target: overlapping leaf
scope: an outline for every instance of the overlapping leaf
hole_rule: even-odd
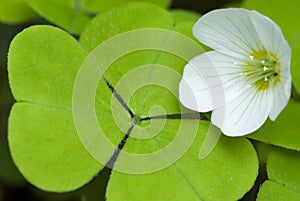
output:
[[[248,137],[255,139],[262,141],[266,143],[275,145],[287,148],[296,150],[300,151],[300,143],[298,123],[299,121],[298,115],[300,114],[300,104],[292,99],[284,110],[274,122],[269,120],[256,132]]]
[[[37,15],[25,2],[25,0],[0,0],[0,21],[5,23],[12,24],[25,22],[33,19],[37,17]]]
[[[275,150],[271,152],[269,157],[267,166],[268,178],[273,181],[281,184],[288,188],[289,188],[299,193],[300,191],[300,173],[299,175],[300,162],[299,158],[300,156],[300,152],[282,149],[283,150]]]
[[[179,9],[172,9],[174,10],[170,10],[170,14],[172,15],[173,19],[173,21],[177,24],[181,22],[189,21],[190,22],[195,22],[200,19],[200,14],[196,13],[197,12],[190,11]]]
[[[85,45],[88,51],[91,51],[99,45],[104,41],[120,33],[136,29],[152,27],[155,28],[163,28],[167,29],[171,27],[173,22],[171,17],[168,11],[162,9],[154,5],[145,3],[131,3],[133,4],[126,5],[116,8],[114,8],[107,12],[94,18],[86,27],[80,37],[80,42]],[[151,12],[148,11],[151,10]]]
[[[87,23],[91,20],[92,16],[102,13],[113,8],[134,1],[132,0],[100,0],[102,1],[94,0],[50,0],[46,1],[34,0],[26,0],[27,3],[31,8],[51,22],[65,29],[71,33],[76,34],[80,34],[84,28]],[[167,7],[171,0],[147,0],[147,2],[159,5],[163,7]]]
[[[82,0],[83,7],[88,10],[94,12],[98,13],[102,13],[113,8],[114,7],[120,6],[120,5],[128,3],[133,2],[133,0],[104,0],[99,1],[95,0]],[[162,8],[166,8],[171,4],[171,0],[134,0],[136,2],[146,2],[150,3],[155,4],[162,7]]]
[[[298,201],[300,198],[300,194],[282,185],[272,181],[267,181],[263,183],[258,194],[257,201],[276,201],[281,200]]]
[[[90,19],[90,18],[86,12],[86,11],[82,10],[80,2],[75,1],[71,0],[65,0],[61,1],[57,0],[44,1],[36,0],[26,0],[27,4],[40,15],[44,17],[51,22],[69,31],[70,33],[79,34],[83,29],[86,24]]]
[[[300,164],[300,159],[299,161],[300,153],[295,151],[280,149],[274,149],[270,154],[267,165],[267,171],[269,180],[264,183],[260,189],[258,196],[258,201],[281,200],[288,200],[295,201],[300,199],[300,176],[299,172]]]

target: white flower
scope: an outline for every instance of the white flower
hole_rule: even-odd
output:
[[[215,10],[201,17],[193,28],[193,34],[199,41],[208,46],[214,50],[195,57],[185,66],[183,77],[180,83],[179,94],[181,103],[186,107],[195,111],[204,112],[212,111],[212,123],[221,129],[224,134],[231,136],[239,136],[251,133],[261,127],[268,117],[274,121],[289,101],[291,90],[291,79],[290,70],[291,50],[280,29],[271,19],[257,12],[244,9],[231,8]]]

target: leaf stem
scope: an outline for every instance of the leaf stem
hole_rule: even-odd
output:
[[[292,90],[291,95],[292,99],[293,99],[298,102],[300,102],[300,94],[297,90],[293,82],[292,85]]]

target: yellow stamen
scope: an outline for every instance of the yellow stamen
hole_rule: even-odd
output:
[[[265,58],[267,56],[267,52],[264,50],[260,50],[258,51],[254,50],[250,56],[253,56],[253,59],[256,60],[260,58]]]
[[[268,89],[270,85],[268,81],[260,80],[256,82],[255,83],[255,87],[260,91]]]
[[[246,65],[244,69],[243,70],[244,75],[250,80],[259,91],[265,90],[269,88],[270,86],[274,86],[278,84],[280,81],[280,62],[278,58],[275,53],[266,51],[267,50],[255,50],[249,55],[250,61]]]

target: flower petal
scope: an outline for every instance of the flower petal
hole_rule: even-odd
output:
[[[291,59],[291,51],[290,47],[288,43],[284,37],[282,32],[280,28],[276,23],[266,16],[265,16],[261,14],[256,11],[252,10],[251,13],[251,19],[258,36],[259,37],[261,42],[266,50],[271,51],[276,54],[281,63],[289,63]],[[289,68],[289,64],[287,67]]]
[[[193,28],[193,32],[195,37],[201,42],[210,47],[218,51],[233,57],[242,58],[248,57],[254,50],[259,50],[263,49],[263,47],[259,37],[258,36],[255,28],[252,22],[251,17],[252,12],[248,10],[240,8],[230,8],[228,9],[221,9],[212,11],[200,18]]]
[[[210,51],[196,57],[191,60],[184,68],[183,78],[180,83],[179,90],[179,97],[182,104],[187,108],[201,112],[206,112],[223,106],[231,101],[242,93],[247,90],[244,85],[246,81],[245,77],[241,75],[244,64],[243,62],[215,51]]]
[[[287,81],[281,81],[278,85],[271,89],[272,90],[273,100],[273,105],[270,112],[269,117],[272,121],[275,121],[278,116],[281,112],[286,106],[287,105],[291,95],[291,76],[289,76]]]
[[[290,69],[291,53],[291,49],[288,43],[284,37],[282,32],[279,26],[269,18],[261,14],[256,11],[251,11],[252,13],[251,18],[256,30],[259,37],[265,48],[266,49],[274,53],[278,58],[280,62],[280,83],[274,87],[270,89],[274,97],[273,107],[272,107],[269,115],[270,119],[274,121],[283,109],[287,104],[290,98],[291,90],[291,78]]]
[[[229,103],[224,107],[217,109],[212,112],[212,123],[221,129],[224,134],[230,136],[240,136],[248,134],[258,129],[266,120],[270,112],[272,106],[272,102],[273,98],[271,93],[267,90],[261,91],[257,91],[255,87],[252,87],[246,92]]]

